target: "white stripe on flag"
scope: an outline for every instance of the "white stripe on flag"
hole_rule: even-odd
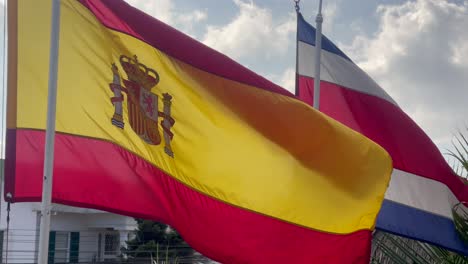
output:
[[[321,58],[321,80],[337,84],[346,88],[352,89],[360,92],[379,97],[397,105],[395,101],[373,80],[362,70],[352,62],[347,60],[342,57],[322,49]],[[315,67],[313,62],[315,57],[315,46],[299,41],[298,48],[300,56],[298,56],[298,70],[300,75],[306,76],[314,78],[314,71]]]
[[[448,187],[443,183],[396,169],[394,169],[389,186],[385,194],[385,199],[389,200],[431,213],[448,218],[453,219],[451,209],[459,201]]]

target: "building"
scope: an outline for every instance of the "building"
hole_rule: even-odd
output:
[[[49,263],[98,262],[116,259],[120,254],[120,248],[125,245],[125,241],[131,237],[136,227],[136,223],[133,218],[123,216],[95,210],[77,208],[54,204],[51,219],[51,231],[49,247]],[[37,263],[39,244],[38,245],[40,220],[40,203],[21,203],[11,204],[9,227],[7,231],[7,204],[4,200],[2,193],[0,211],[0,263],[5,263],[8,257],[8,263]]]

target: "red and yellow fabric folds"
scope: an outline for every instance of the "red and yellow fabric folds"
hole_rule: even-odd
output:
[[[257,75],[231,60],[120,1],[62,0],[61,5],[58,93],[53,193],[53,202],[76,206],[99,209],[131,216],[163,221],[177,229],[192,247],[213,259],[225,263],[368,263],[371,234],[392,170],[391,160],[384,150],[366,138],[323,115],[296,99],[288,92]],[[47,101],[47,86],[50,27],[50,4],[45,1],[13,1],[9,6],[9,48],[8,119],[6,171],[6,191],[8,199],[15,202],[40,200]]]

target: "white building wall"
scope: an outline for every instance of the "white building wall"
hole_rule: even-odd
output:
[[[2,253],[3,261],[8,256],[8,263],[31,263],[35,261],[36,255],[36,241],[38,234],[38,230],[36,230],[37,218],[37,214],[31,210],[31,205],[26,203],[12,204],[10,208],[10,222],[8,235],[6,231],[7,227],[6,214],[7,205],[4,201],[2,196],[0,222],[0,230],[4,231],[3,255]],[[7,253],[7,245],[8,247],[8,255]]]
[[[81,232],[80,233],[79,256],[79,260],[80,262],[84,262],[93,260],[97,260],[99,256],[98,255],[99,250],[98,249],[99,245],[98,244],[98,237],[99,233],[96,231],[83,231]]]
[[[52,215],[51,223],[51,230],[57,231],[80,232],[79,257],[79,261],[90,261],[94,259],[103,259],[105,233],[118,231],[119,235],[120,247],[125,246],[125,242],[128,238],[128,234],[136,229],[136,223],[133,218],[107,213],[98,212],[85,214],[75,213],[58,212]],[[100,233],[102,243],[98,245]]]
[[[79,261],[81,262],[90,261],[97,258],[98,250],[98,240],[99,230],[88,230],[88,222],[92,221],[93,215],[89,215],[76,213],[71,213],[55,212],[51,218],[51,230],[55,231],[76,232],[80,232],[79,255]]]
[[[97,252],[104,252],[103,244],[98,245],[100,233],[104,244],[104,236],[106,232],[118,232],[120,237],[120,244],[124,246],[129,232],[133,232],[136,228],[136,223],[132,218],[99,211],[93,210],[82,210],[86,213],[77,213],[78,208],[71,208],[63,206],[56,206],[55,209],[61,211],[53,211],[51,219],[51,230],[59,232],[80,232],[79,255],[79,261],[82,262],[100,258]],[[39,203],[17,203],[11,205],[9,234],[8,237],[8,263],[32,263],[36,262],[37,258],[39,226],[40,220],[38,208],[40,208]],[[6,244],[7,240],[6,233],[6,202],[2,201],[0,205],[0,230],[5,231],[3,247],[3,261],[7,257],[6,250]]]

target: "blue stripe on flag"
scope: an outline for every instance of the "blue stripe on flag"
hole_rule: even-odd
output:
[[[414,239],[435,244],[461,254],[468,255],[468,248],[458,235],[452,220],[448,218],[434,214],[388,200],[385,199],[377,219],[376,227],[381,230]]]
[[[298,13],[298,40],[309,44],[315,46],[315,34],[316,30],[313,26],[306,22],[301,13]],[[322,35],[322,49],[335,54],[344,58],[350,61],[352,60],[347,56],[331,41],[324,35]]]

